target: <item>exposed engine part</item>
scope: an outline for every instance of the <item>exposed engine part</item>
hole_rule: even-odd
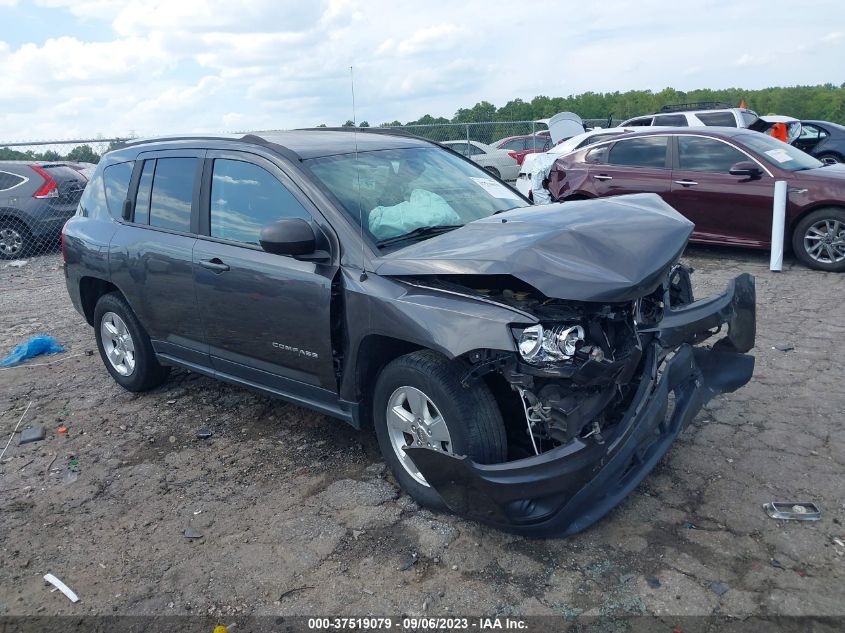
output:
[[[528,435],[529,435],[536,456],[540,454],[535,437],[532,422],[532,417],[527,404],[526,393],[524,389],[518,389],[518,391],[525,415],[526,419]],[[539,400],[536,406],[539,406]]]

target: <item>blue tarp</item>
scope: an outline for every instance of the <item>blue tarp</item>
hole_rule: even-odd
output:
[[[9,367],[14,366],[30,358],[43,354],[50,354],[64,352],[65,350],[54,337],[45,335],[36,335],[19,345],[7,356],[0,360],[0,367]]]

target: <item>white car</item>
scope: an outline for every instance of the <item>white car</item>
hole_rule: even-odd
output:
[[[602,141],[627,132],[638,131],[633,127],[618,127],[616,128],[596,128],[592,130],[572,137],[542,153],[535,153],[526,155],[517,178],[516,187],[522,194],[533,199],[532,193],[532,183],[536,171],[540,182],[548,176],[549,171],[556,160],[562,156],[588,145]],[[542,173],[542,177],[538,176]]]
[[[519,165],[514,157],[507,152],[483,143],[471,140],[454,140],[442,142],[439,144],[465,156],[496,177],[509,182],[516,180],[519,170]]]

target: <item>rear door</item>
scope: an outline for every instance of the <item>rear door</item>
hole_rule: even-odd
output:
[[[310,202],[279,167],[262,157],[247,152],[210,150],[206,161],[201,218],[201,234],[194,250],[193,271],[197,298],[214,369],[277,390],[302,394],[307,398],[322,400],[337,389],[331,342],[331,287],[336,268],[328,262],[305,261],[265,252],[259,245],[259,233],[264,226],[282,218],[301,218],[309,222],[317,235],[319,250],[331,251],[322,218]]]
[[[113,283],[122,291],[151,338],[156,352],[185,362],[209,366],[207,346],[197,307],[193,271],[193,252],[198,224],[197,211],[204,150],[169,150],[142,153],[136,162],[129,194],[132,205],[130,220],[122,221],[110,244],[110,264]]]
[[[733,164],[743,161],[757,162],[731,143],[712,137],[678,134],[676,167],[672,170],[671,189],[666,201],[695,224],[693,239],[704,242],[733,243],[752,246],[766,246],[770,241],[773,188],[773,178],[765,171],[761,177],[753,179],[730,175],[729,170]]]
[[[669,192],[671,171],[668,161],[668,135],[653,135],[620,140],[614,143],[597,147],[587,153],[587,161],[589,165],[589,182],[594,195],[603,196],[650,192],[663,195]]]

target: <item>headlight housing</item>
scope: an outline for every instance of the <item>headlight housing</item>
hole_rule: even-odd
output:
[[[570,324],[557,324],[545,327],[539,323],[525,328],[518,333],[517,340],[517,348],[523,360],[530,364],[540,364],[570,360],[584,343],[586,333],[581,325],[569,323]]]

